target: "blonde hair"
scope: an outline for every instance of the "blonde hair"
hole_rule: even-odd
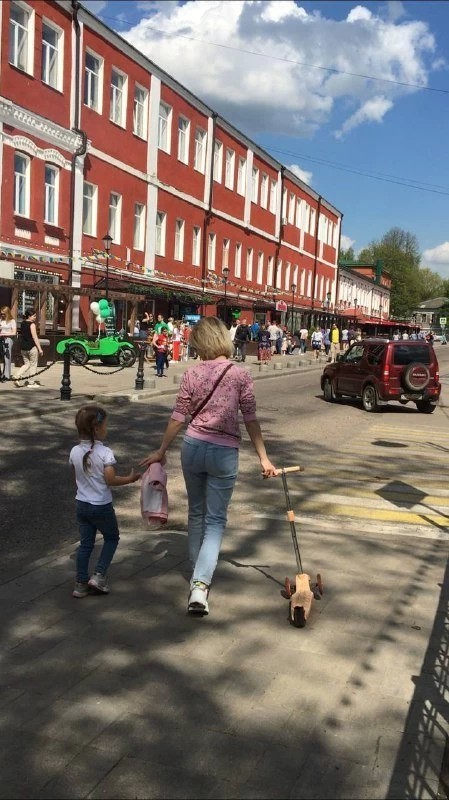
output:
[[[199,355],[202,360],[211,360],[224,355],[228,358],[232,355],[233,347],[229,332],[223,322],[216,317],[205,317],[193,326],[189,342],[190,347],[196,349]]]
[[[6,306],[4,306],[0,309],[0,313],[3,314],[8,322],[12,320],[13,318],[10,307]]]

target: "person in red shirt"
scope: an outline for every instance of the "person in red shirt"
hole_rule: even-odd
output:
[[[152,343],[155,349],[156,359],[156,373],[157,377],[164,377],[164,368],[168,347],[168,338],[164,328],[160,333],[155,333]]]

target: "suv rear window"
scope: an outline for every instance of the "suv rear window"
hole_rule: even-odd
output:
[[[425,364],[431,364],[430,349],[427,345],[416,345],[412,346],[407,344],[401,344],[393,347],[393,364],[400,366],[406,366],[413,362],[417,362]]]

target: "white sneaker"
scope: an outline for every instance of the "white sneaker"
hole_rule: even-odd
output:
[[[188,602],[188,612],[194,614],[207,615],[209,611],[207,596],[208,596],[208,588],[200,586],[193,586],[192,590],[191,590]]]
[[[88,586],[100,593],[104,593],[105,594],[109,593],[109,586],[107,585],[105,576],[99,573],[94,573],[94,575],[90,578],[88,582]]]

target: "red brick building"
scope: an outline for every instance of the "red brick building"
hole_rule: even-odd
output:
[[[249,317],[273,314],[279,301],[295,312],[295,325],[321,312],[329,293],[335,305],[341,213],[324,198],[77,3],[65,1],[12,0],[1,7],[0,123],[1,127],[0,272],[0,302],[15,302],[19,315],[32,300],[34,289],[28,292],[22,281],[31,280],[49,286],[70,287],[70,313],[74,329],[92,326],[89,301],[110,292],[123,292],[123,298],[140,296],[149,310],[181,316],[187,313],[226,314],[243,309]],[[45,296],[47,307],[43,312],[51,326],[61,322],[58,294]],[[116,300],[119,321],[129,314],[126,299]],[[113,237],[107,265],[102,239],[107,232]]]

